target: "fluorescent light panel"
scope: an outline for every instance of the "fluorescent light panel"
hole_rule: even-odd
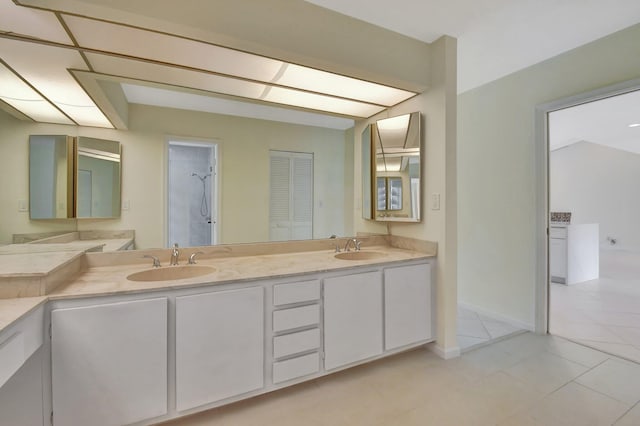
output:
[[[329,96],[381,106],[392,106],[415,95],[415,93],[280,61],[231,49],[160,33],[79,17],[65,15],[65,21],[81,47],[113,53],[222,74],[233,80],[244,79],[243,84],[249,85],[261,82],[270,85],[278,85],[271,90],[278,99],[292,98],[305,100],[295,106],[365,117],[373,115],[366,111],[380,111],[385,108],[362,107],[356,114],[342,111],[356,110],[352,108],[345,108],[346,102],[328,102],[324,97]],[[301,92],[314,92],[307,95],[292,95],[286,88],[297,89]],[[216,92],[236,95],[228,88],[223,91],[216,89],[207,89]],[[313,94],[322,94],[315,101],[310,102]],[[92,63],[98,72],[108,73],[103,69]],[[238,96],[257,98],[259,97],[239,94]],[[339,106],[337,110],[331,109],[333,105]]]
[[[87,68],[80,54],[75,50],[55,47],[9,39],[0,39],[0,49],[4,61],[44,96],[47,100],[55,105],[76,123],[80,125],[112,128],[113,126],[67,70],[73,68],[86,70]],[[0,96],[5,90],[0,86]]]
[[[264,101],[358,117],[368,117],[382,111],[384,107],[318,94],[298,91],[291,89],[271,86],[198,71],[186,70],[137,60],[133,60],[93,53],[86,53],[87,57],[97,71],[105,74],[182,87]]]
[[[27,84],[10,70],[0,63],[0,99],[26,115],[35,121],[62,124],[74,124],[73,122],[47,101]]]
[[[183,91],[169,90],[159,88],[123,83],[122,87],[128,102],[165,107],[208,112],[227,115],[244,117],[312,126],[343,130],[353,127],[355,121],[342,117],[337,117],[300,110],[301,111],[260,104],[253,102],[245,102],[213,96],[189,93]]]

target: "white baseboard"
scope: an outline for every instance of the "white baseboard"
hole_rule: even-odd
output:
[[[433,352],[440,357],[446,360],[458,357],[462,354],[459,346],[454,347],[445,349],[433,342],[427,346],[429,350]]]
[[[520,321],[507,316],[490,311],[474,305],[459,301],[457,305],[465,309],[470,310],[487,317],[495,320],[504,322],[515,327],[529,331],[535,331],[535,325],[526,323]]]

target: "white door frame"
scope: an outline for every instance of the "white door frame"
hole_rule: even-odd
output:
[[[219,240],[220,206],[221,195],[220,194],[220,176],[219,172],[220,166],[220,141],[214,139],[196,138],[177,136],[165,136],[165,156],[164,167],[165,171],[164,188],[164,227],[163,231],[164,235],[165,246],[170,247],[172,243],[168,241],[169,235],[168,229],[169,207],[168,187],[169,175],[168,171],[169,167],[169,148],[170,144],[197,147],[209,147],[213,149],[214,157],[215,160],[213,166],[209,198],[211,210],[211,245],[217,245]]]
[[[549,262],[548,246],[549,242],[548,236],[549,218],[549,149],[548,114],[554,111],[622,94],[640,89],[640,79],[635,79],[564,98],[536,106],[534,130],[536,174],[536,208],[535,212],[536,224],[536,246],[535,333],[544,334],[548,332],[549,308],[549,272],[548,268]]]

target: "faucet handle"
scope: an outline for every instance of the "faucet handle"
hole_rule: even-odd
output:
[[[151,255],[143,255],[143,258],[149,258],[153,259],[153,266],[154,268],[161,267],[161,264],[158,257]]]
[[[191,254],[188,261],[188,264],[196,264],[195,257],[200,254],[204,254],[204,252],[200,251],[199,251]]]
[[[355,240],[355,249],[356,251],[360,251],[361,249],[361,245],[362,241],[358,240]]]

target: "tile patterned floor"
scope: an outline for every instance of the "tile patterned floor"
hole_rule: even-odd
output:
[[[502,321],[495,320],[467,308],[458,306],[457,323],[457,336],[458,344],[463,352],[486,345],[497,340],[516,334],[524,332],[524,330]]]
[[[607,250],[600,253],[600,279],[585,282],[568,286],[552,283],[550,291],[550,317],[549,328],[551,333],[627,359],[640,362],[640,253],[617,250]]]
[[[332,425],[372,426],[475,425],[523,426],[536,425],[610,425],[623,426],[640,424],[640,365],[594,350],[559,337],[523,333],[467,352],[458,358],[446,361],[423,348],[333,374],[326,377],[245,401],[194,415],[166,424],[185,426],[307,425],[311,426]]]

